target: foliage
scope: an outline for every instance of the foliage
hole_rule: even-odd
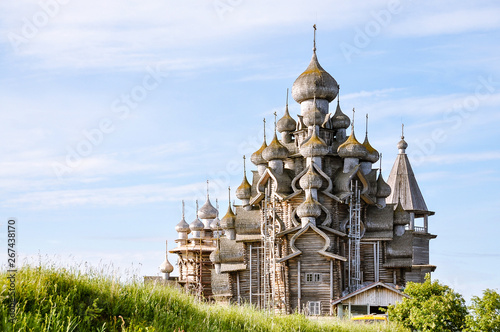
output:
[[[476,332],[477,331],[483,331],[500,332],[500,294],[495,291],[487,288],[483,293],[483,298],[473,296],[471,300],[472,303],[469,307],[470,315],[466,318],[467,327],[466,331]]]
[[[408,282],[404,291],[411,298],[404,298],[402,302],[388,307],[388,312],[390,320],[400,322],[403,326],[413,330],[428,331],[461,331],[464,327],[467,311],[463,297],[448,286],[442,285],[437,281],[431,282],[429,273],[424,283],[418,283]]]
[[[18,301],[15,326],[9,322],[9,287],[6,272],[0,274],[0,331],[76,331],[171,331],[343,331],[404,331],[395,324],[372,326],[362,326],[334,319],[327,322],[310,320],[301,315],[273,316],[259,311],[250,306],[220,306],[200,302],[176,288],[157,284],[143,284],[137,281],[122,283],[97,272],[83,273],[76,270],[50,267],[27,267],[18,270],[15,285]]]

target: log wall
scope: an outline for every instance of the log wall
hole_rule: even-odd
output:
[[[306,308],[308,301],[321,301],[321,315],[328,315],[330,312],[330,260],[318,253],[324,246],[325,240],[311,229],[309,229],[296,240],[295,244],[297,248],[303,252],[299,257],[288,260],[290,287],[290,306],[292,311],[301,311]],[[340,297],[341,292],[340,285],[341,280],[340,269],[340,265],[338,261],[334,261],[333,272],[333,299]],[[318,282],[307,282],[306,277],[306,273],[321,273],[321,280]],[[299,286],[298,265],[300,259],[300,288]],[[300,304],[299,301],[299,287],[300,289]]]

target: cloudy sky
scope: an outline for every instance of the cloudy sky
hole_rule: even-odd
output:
[[[500,185],[499,110],[500,102],[500,5],[494,1],[372,1],[368,4],[334,1],[190,0],[186,1],[90,0],[5,0],[0,3],[0,208],[1,238],[5,244],[7,218],[18,219],[18,248],[21,258],[36,262],[41,259],[68,264],[110,262],[121,271],[132,269],[141,275],[158,275],[157,267],[164,259],[165,239],[172,249],[176,235],[174,227],[181,217],[181,200],[186,199],[186,220],[193,221],[195,200],[205,201],[205,180],[210,179],[210,198],[219,198],[222,212],[227,209],[227,185],[238,186],[242,176],[242,156],[252,154],[262,143],[262,118],[267,117],[270,131],[274,111],[283,114],[287,89],[308,65],[312,52],[312,24],[317,23],[317,52],[320,63],[339,82],[341,106],[347,114],[355,106],[358,135],[362,137],[364,114],[370,115],[369,134],[372,145],[383,153],[383,172],[386,179],[396,156],[402,121],[409,146],[407,150],[428,207],[437,213],[430,220],[430,231],[438,236],[431,244],[431,263],[438,266],[434,276],[466,296],[479,295],[484,288],[500,288],[499,197],[495,190]],[[292,99],[290,109],[293,116],[299,112],[299,106]]]

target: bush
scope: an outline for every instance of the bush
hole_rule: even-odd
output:
[[[481,331],[500,332],[500,295],[495,291],[487,288],[483,293],[483,297],[481,298],[474,296],[471,301],[473,303],[469,306],[470,314],[466,319],[467,325],[466,331],[476,332],[477,331]]]
[[[403,326],[413,330],[428,331],[462,331],[465,326],[465,321],[467,314],[467,310],[463,297],[446,285],[442,285],[437,281],[431,282],[429,273],[424,283],[418,283],[408,282],[405,289],[404,293],[410,296],[410,298],[404,298],[402,302],[388,307],[388,312],[390,320],[400,322]]]

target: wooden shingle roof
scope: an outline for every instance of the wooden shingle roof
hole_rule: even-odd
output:
[[[405,153],[399,153],[394,164],[387,181],[392,190],[391,194],[387,198],[386,200],[388,204],[392,203],[397,205],[398,201],[400,202],[404,210],[408,211],[424,213],[425,214],[434,214],[428,210],[422,194],[420,190],[408,157]]]

